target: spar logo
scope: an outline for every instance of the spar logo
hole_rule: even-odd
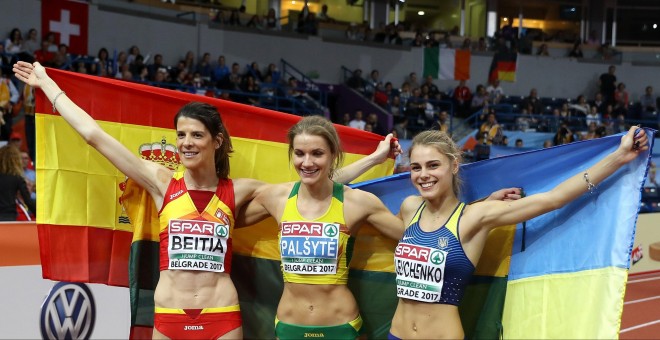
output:
[[[193,235],[201,235],[214,236],[227,237],[229,234],[229,230],[228,226],[224,224],[205,221],[193,220],[170,220],[169,228],[171,233],[177,233]]]
[[[52,288],[42,306],[41,311],[40,324],[42,339],[89,339],[93,331],[96,313],[93,296],[87,285],[80,283],[59,282]]]
[[[430,256],[430,262],[434,264],[435,265],[441,265],[445,260],[445,255],[443,252],[436,250],[432,252]]]
[[[439,264],[443,263],[445,259],[445,255],[441,251],[435,250],[431,248],[413,245],[404,243],[400,243],[397,247],[394,254],[398,257],[422,262],[430,262],[434,264]]]
[[[337,225],[333,224],[326,224],[324,228],[324,232],[325,236],[333,238],[334,237],[338,234],[339,231]]]
[[[335,226],[330,224],[324,226],[322,223],[308,222],[282,222],[282,235],[293,236],[322,236],[327,235],[326,232],[335,233],[335,235],[338,231],[335,227],[335,230],[330,230],[329,226]]]
[[[222,225],[220,224],[216,226],[216,235],[217,235],[224,238],[225,237],[227,237],[229,233],[229,231],[226,225]]]

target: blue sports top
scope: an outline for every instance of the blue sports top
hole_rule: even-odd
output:
[[[459,203],[450,217],[444,225],[432,232],[425,232],[420,228],[419,221],[427,202],[423,202],[418,209],[397,246],[395,252],[395,268],[397,276],[397,297],[431,303],[459,305],[475,268],[471,261],[467,258],[459,239],[458,227],[465,203]]]

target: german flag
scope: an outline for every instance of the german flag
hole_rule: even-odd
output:
[[[513,52],[496,52],[494,56],[490,68],[488,81],[491,82],[495,80],[506,81],[511,82],[515,82],[516,78],[517,60],[517,53]]]

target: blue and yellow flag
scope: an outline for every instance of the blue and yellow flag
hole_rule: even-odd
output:
[[[593,193],[588,193],[559,209],[533,219],[515,227],[497,228],[493,231],[461,306],[461,317],[468,338],[496,338],[502,334],[505,339],[538,338],[618,338],[630,257],[642,192],[651,152],[647,152],[620,169],[598,186]],[[618,147],[622,135],[615,135],[595,140],[580,142],[463,165],[460,169],[466,184],[463,189],[463,200],[468,202],[488,195],[492,192],[505,187],[522,187],[527,195],[548,191],[571,176],[584,171]],[[401,202],[407,195],[416,194],[406,173],[357,185],[363,189],[376,193],[392,211],[398,211]],[[652,144],[654,130],[647,130]]]

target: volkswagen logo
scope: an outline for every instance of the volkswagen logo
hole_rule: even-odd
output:
[[[89,339],[93,331],[96,313],[93,296],[87,285],[80,283],[59,282],[53,287],[42,305],[40,318],[41,334],[43,339]]]

